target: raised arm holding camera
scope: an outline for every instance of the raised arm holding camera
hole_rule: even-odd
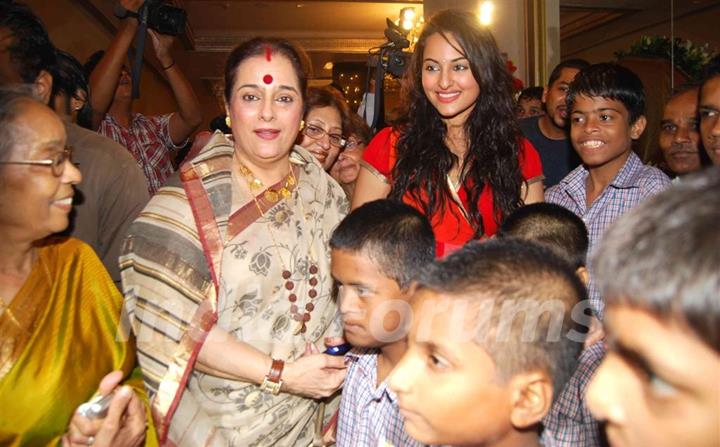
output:
[[[143,6],[145,0],[120,0],[119,5],[130,13],[121,22],[118,31],[106,52],[92,56],[86,67],[90,73],[89,78],[92,93],[93,125],[101,133],[117,141],[128,149],[142,167],[147,178],[149,191],[152,195],[172,172],[171,151],[183,146],[186,140],[202,120],[199,104],[190,84],[171,55],[170,49],[174,39],[171,35],[161,34],[154,30],[148,30],[155,53],[172,90],[178,106],[177,112],[158,116],[146,116],[132,111],[132,82],[126,62],[127,52],[139,28],[137,13]]]

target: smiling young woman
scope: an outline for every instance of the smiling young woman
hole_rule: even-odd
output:
[[[405,79],[406,119],[401,125],[381,131],[367,148],[353,198],[353,208],[376,198],[389,197],[412,205],[430,218],[437,240],[437,254],[442,257],[472,239],[490,236],[495,233],[499,221],[522,204],[543,201],[542,167],[537,152],[521,135],[517,126],[513,101],[511,76],[492,35],[478,23],[475,15],[469,12],[447,10],[438,13],[427,22],[419,39]]]

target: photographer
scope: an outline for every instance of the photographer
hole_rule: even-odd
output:
[[[148,117],[132,111],[132,83],[128,68],[125,64],[127,52],[137,32],[139,25],[137,18],[129,17],[122,20],[116,35],[105,53],[100,56],[93,55],[86,66],[89,76],[93,114],[93,125],[100,133],[117,141],[130,151],[141,166],[147,179],[150,194],[154,194],[173,171],[171,152],[184,146],[188,138],[201,122],[200,106],[189,82],[183,74],[170,53],[174,37],[148,30],[155,53],[169,82],[178,106],[177,113]],[[120,6],[135,14],[143,6],[144,0],[120,0]]]

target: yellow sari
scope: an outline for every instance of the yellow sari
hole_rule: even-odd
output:
[[[107,272],[90,247],[75,239],[49,241],[39,248],[38,259],[30,275],[7,309],[0,316],[0,445],[57,445],[65,432],[76,408],[93,396],[101,379],[109,372],[119,369],[126,374],[125,384],[131,385],[145,396],[139,369],[133,374],[135,363],[134,340],[129,338],[120,327],[122,298]],[[148,444],[155,444],[154,435],[148,433]]]

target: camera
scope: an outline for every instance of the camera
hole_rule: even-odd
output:
[[[409,63],[409,61],[412,55],[411,53],[399,51],[392,51],[387,54],[387,58],[384,65],[385,70],[393,76],[398,77],[402,77]]]
[[[182,33],[187,19],[187,14],[185,10],[173,6],[166,3],[162,0],[146,0],[137,14],[123,8],[119,3],[115,5],[114,13],[118,18],[133,17],[139,18],[147,13],[147,26],[159,33],[176,36]]]
[[[384,46],[384,51],[381,52],[381,57],[382,65],[386,72],[396,77],[402,77],[408,65],[412,52],[402,51],[410,46],[410,42],[406,35],[401,28],[394,24],[390,19],[386,19],[386,23],[387,27],[384,32],[387,42]]]
[[[187,15],[185,10],[163,3],[162,0],[146,0],[145,4],[148,8],[148,24],[149,28],[153,29],[162,34],[175,35],[181,34],[185,26]]]

